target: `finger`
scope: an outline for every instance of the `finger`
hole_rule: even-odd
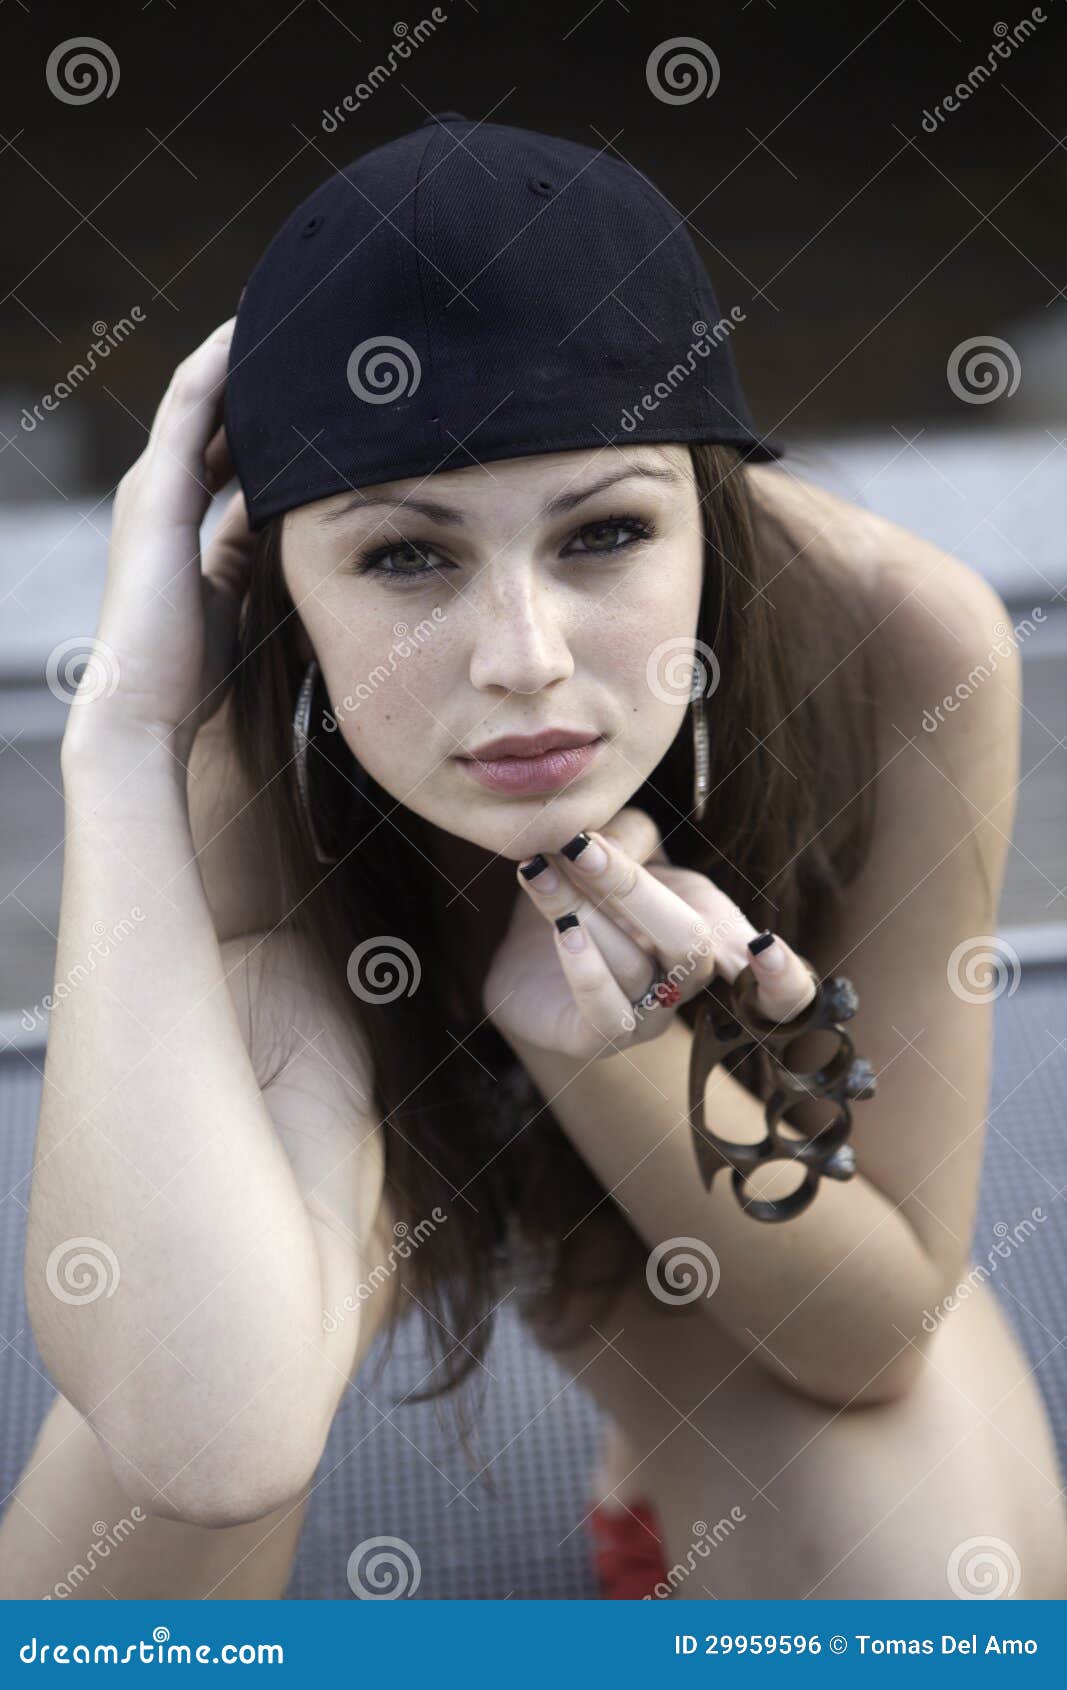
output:
[[[238,490],[229,499],[204,551],[203,572],[218,587],[241,599],[247,589],[258,538],[250,529],[243,491]]]
[[[611,838],[627,853],[640,863],[668,861],[659,829],[649,813],[637,806],[629,805],[619,810],[601,831],[601,836]]]
[[[796,953],[781,937],[766,930],[748,944],[749,962],[759,987],[757,998],[759,1008],[769,1019],[783,1021],[792,1018],[811,1002],[816,989],[808,969]]]
[[[557,954],[576,1005],[583,1019],[607,1043],[618,1041],[629,1043],[635,1026],[635,1017],[631,1001],[617,981],[587,924],[582,922],[572,913],[560,917],[555,927]]]
[[[547,921],[554,924],[560,917],[573,913],[590,929],[608,965],[625,991],[635,997],[646,989],[653,975],[658,972],[658,961],[647,947],[642,946],[626,933],[605,913],[599,912],[564,873],[558,861],[541,853],[518,866],[519,882],[531,901]]]
[[[228,484],[235,474],[235,467],[233,463],[224,426],[220,426],[205,448],[204,455],[207,482],[212,491],[216,493]]]
[[[669,969],[685,966],[684,993],[689,997],[713,976],[716,964],[716,948],[711,934],[699,913],[686,901],[625,852],[596,833],[581,832],[561,849],[568,875],[599,911],[610,914],[629,936],[648,946]]]
[[[204,451],[219,425],[233,318],[216,329],[194,352],[177,366],[157,411],[143,457],[140,478],[150,490],[144,502],[154,525],[200,525],[212,493],[205,481]]]

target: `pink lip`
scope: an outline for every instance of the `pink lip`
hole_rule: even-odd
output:
[[[532,758],[552,750],[575,747],[594,741],[600,736],[590,730],[570,730],[555,728],[542,731],[533,735],[508,735],[486,742],[469,752],[461,755],[484,762],[491,761],[506,757]]]
[[[532,756],[499,756],[492,758],[457,758],[460,763],[479,784],[492,790],[513,793],[535,793],[555,790],[579,778],[595,758],[604,742],[600,737],[577,744],[557,746]]]

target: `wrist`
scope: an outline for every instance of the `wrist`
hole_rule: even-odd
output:
[[[127,717],[109,716],[99,699],[78,709],[72,705],[60,746],[60,765],[65,790],[115,791],[141,781],[170,783],[185,794],[192,737],[164,724],[138,723]]]

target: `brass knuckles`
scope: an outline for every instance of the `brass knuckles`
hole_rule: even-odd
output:
[[[689,1078],[689,1115],[698,1165],[705,1189],[709,1191],[715,1173],[724,1167],[732,1168],[732,1186],[741,1206],[755,1218],[769,1222],[784,1221],[803,1211],[813,1201],[821,1176],[845,1181],[855,1173],[855,1152],[846,1142],[853,1122],[849,1100],[873,1097],[877,1081],[868,1061],[855,1056],[852,1040],[839,1024],[853,1016],[859,1006],[858,994],[846,976],[835,976],[823,981],[803,958],[817,990],[812,1001],[790,1021],[767,1020],[757,1008],[758,983],[750,966],[742,968],[729,992],[733,1018],[724,1017],[721,1008],[708,993],[700,1003],[694,1027]],[[763,1109],[768,1134],[756,1145],[722,1140],[707,1126],[704,1116],[704,1084],[712,1067],[735,1049],[759,1046],[760,1092],[768,1097]],[[806,1170],[802,1183],[787,1196],[771,1200],[746,1194],[747,1180],[753,1169],[771,1160],[799,1161]],[[806,1073],[792,1071],[783,1061],[787,1047],[810,1029],[830,1030],[839,1036],[839,1048],[821,1068]],[[778,1127],[791,1106],[808,1097],[828,1098],[838,1105],[838,1117],[810,1137],[791,1127],[794,1136],[782,1136]]]

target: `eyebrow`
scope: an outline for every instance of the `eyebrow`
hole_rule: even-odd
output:
[[[465,514],[460,510],[435,500],[419,498],[396,499],[383,495],[370,498],[357,491],[334,509],[316,518],[316,525],[326,526],[337,522],[352,512],[384,507],[414,511],[441,525],[461,526],[466,520]],[[544,506],[539,514],[546,517],[570,511],[596,494],[622,481],[637,477],[680,485],[682,478],[674,468],[634,465],[607,475],[582,489],[557,495]]]

